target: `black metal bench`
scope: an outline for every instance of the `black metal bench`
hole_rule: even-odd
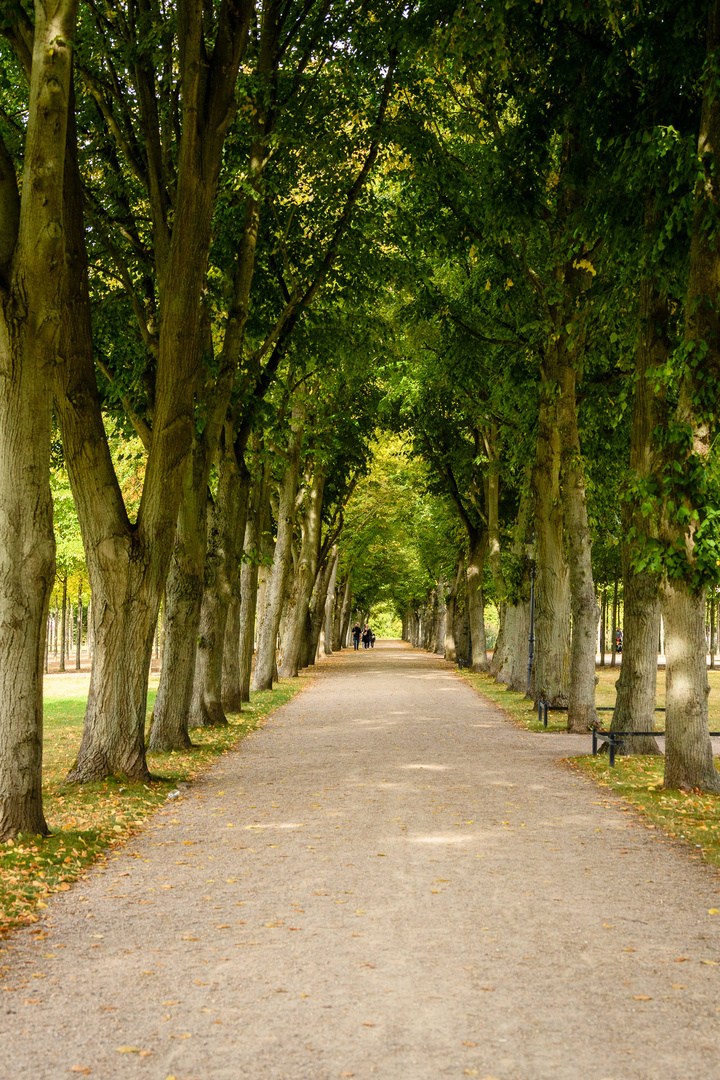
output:
[[[542,700],[538,700],[538,720],[543,723],[543,727],[547,729],[548,721],[548,711],[567,711],[568,705],[560,706],[552,706],[548,701]],[[614,711],[614,706],[608,706],[606,707],[596,707],[596,711]],[[658,711],[665,711],[663,710],[655,710]]]

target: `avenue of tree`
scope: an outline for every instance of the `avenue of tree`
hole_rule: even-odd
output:
[[[533,697],[567,706],[569,731],[594,726],[598,621],[607,640],[622,597],[624,642],[613,729],[652,729],[661,613],[666,661],[666,786],[720,792],[708,733],[706,632],[714,651],[720,560],[720,491],[716,442],[720,401],[719,290],[720,0],[660,0],[651,7],[555,0],[505,2],[284,0],[111,0],[101,7],[67,0],[3,0],[0,9],[0,668],[0,838],[47,831],[41,797],[42,691],[50,625],[58,633],[57,581],[64,582],[61,640],[67,639],[68,580],[79,634],[92,644],[92,673],[83,734],[68,781],[82,784],[111,775],[147,780],[146,749],[190,748],[193,727],[221,724],[257,691],[347,644],[349,626],[381,603],[402,618],[404,638],[453,659],[461,655],[515,690],[526,690],[531,568],[536,570]],[[151,723],[146,723],[148,675],[161,624],[162,668]],[[624,740],[624,752],[659,753],[649,737]],[[488,601],[499,618],[488,656]]]

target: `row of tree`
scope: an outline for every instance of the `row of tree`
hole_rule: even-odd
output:
[[[484,596],[492,591],[501,615],[492,668],[512,684],[524,668],[531,561],[537,565],[535,695],[567,706],[571,731],[593,724],[597,611],[593,569],[607,582],[621,537],[626,643],[614,725],[645,730],[653,706],[659,603],[665,614],[668,691],[666,783],[720,790],[707,732],[703,592],[718,574],[714,448],[718,385],[715,135],[720,116],[716,87],[720,0],[663,0],[651,10],[618,11],[612,3],[337,3],[332,0],[181,0],[174,6],[128,0],[78,9],[73,0],[3,7],[0,97],[0,359],[5,382],[0,408],[0,835],[46,830],[41,804],[42,680],[48,607],[55,571],[50,464],[62,457],[77,514],[91,594],[93,667],[82,741],[70,779],[82,783],[114,772],[145,779],[147,676],[162,597],[167,637],[150,741],[158,749],[188,745],[190,723],[217,723],[246,696],[256,626],[254,686],[271,686],[275,667],[291,676],[313,657],[320,635],[341,643],[353,594],[359,612],[377,598],[383,560],[364,558],[388,522],[386,552],[416,533],[393,589],[398,612],[418,598],[421,578],[431,572],[443,604],[465,614],[476,667],[486,668]],[[411,442],[411,457],[388,471],[424,466],[421,488],[404,516],[381,502],[381,489],[362,483],[377,427]]]

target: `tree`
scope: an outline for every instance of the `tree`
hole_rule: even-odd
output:
[[[55,568],[50,475],[52,372],[57,350],[65,247],[63,180],[76,10],[75,0],[37,1],[34,8],[34,26],[19,4],[3,25],[3,34],[11,43],[29,82],[29,100],[23,142],[21,186],[6,139],[6,130],[0,130],[0,366],[5,378],[0,402],[0,632],[2,639],[0,725],[0,840],[22,832],[47,833],[41,799],[42,695],[46,624]]]

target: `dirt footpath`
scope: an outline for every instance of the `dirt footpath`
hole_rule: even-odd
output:
[[[520,732],[434,656],[380,643],[373,652],[346,652],[322,665],[317,678],[196,786],[154,817],[141,837],[52,904],[45,935],[22,933],[3,943],[0,964],[8,966],[0,994],[3,1080],[54,1080],[79,1074],[102,1080],[326,1080],[435,1080],[473,1076],[505,1080],[710,1080],[720,1076],[720,915],[720,877],[685,848],[660,838],[608,794],[554,762],[559,755],[587,750],[584,740]]]

